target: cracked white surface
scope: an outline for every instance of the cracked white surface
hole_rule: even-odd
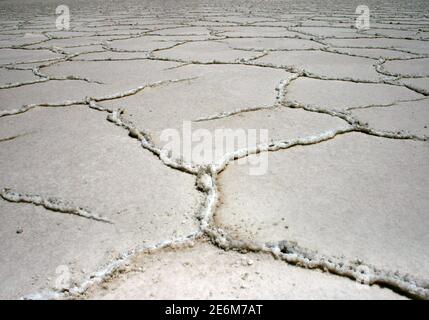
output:
[[[354,28],[356,1],[226,2],[206,2],[193,6],[183,2],[159,6],[145,1],[126,0],[118,8],[101,1],[65,1],[71,8],[71,30],[57,31],[54,1],[7,0],[0,3],[0,222],[1,298],[279,298],[429,298],[428,215],[428,92],[429,24],[427,1],[394,1],[386,8],[371,0],[371,29],[360,33]],[[181,129],[183,121],[191,121],[194,129],[269,129],[270,142],[236,146],[233,152],[218,156],[210,164],[172,158],[163,148],[159,136],[164,129]],[[235,160],[268,152],[268,173],[257,177],[249,175]],[[58,265],[70,267],[73,281],[63,293],[53,288]],[[240,259],[258,261],[256,275],[243,276],[247,271],[231,262]],[[177,281],[173,289],[167,274],[177,272]],[[366,276],[372,287],[354,283]],[[220,280],[225,272],[232,275],[229,282]]]
[[[245,177],[246,167],[234,165],[223,172],[219,180],[223,201],[216,216],[222,227],[232,234],[249,241],[276,242],[286,239],[296,241],[302,246],[316,250],[321,253],[336,256],[343,255],[349,259],[357,258],[368,263],[388,269],[392,268],[424,278],[428,277],[429,258],[426,248],[429,239],[426,231],[429,226],[426,215],[428,200],[424,195],[426,191],[428,166],[427,161],[428,145],[422,142],[386,140],[354,133],[340,136],[323,144],[277,152],[270,154],[269,172],[259,177]],[[245,183],[246,191],[241,188]]]

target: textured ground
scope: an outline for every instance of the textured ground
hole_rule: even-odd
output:
[[[148,299],[173,298],[286,298],[429,299],[429,144],[429,6],[427,1],[365,1],[371,12],[371,29],[358,32],[355,26],[357,1],[121,1],[8,1],[0,3],[0,298],[78,298],[101,299],[119,298]],[[184,158],[179,160],[163,149],[162,130],[181,129],[184,121],[191,121],[193,129],[268,129],[270,141],[247,146],[238,144],[233,152],[217,154],[209,165]],[[254,159],[258,154],[268,154],[268,171],[260,176],[249,175],[249,166],[238,163],[241,158]],[[55,7],[67,3],[71,14],[70,31],[57,31]],[[65,269],[70,280],[60,289],[56,284]]]

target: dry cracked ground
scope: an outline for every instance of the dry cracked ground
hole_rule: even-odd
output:
[[[55,299],[269,298],[382,299],[429,298],[429,142],[429,6],[427,1],[205,1],[6,1],[0,3],[0,299],[38,298]],[[162,134],[166,128],[181,130],[185,120],[209,135],[219,128],[269,130],[269,140],[234,146],[231,152],[220,153],[209,164],[175,157],[163,146]],[[355,29],[356,7],[362,3],[370,8],[370,29],[365,31]],[[70,30],[57,30],[55,8],[61,4],[70,6]],[[267,154],[268,168],[263,175],[250,175],[251,160]]]

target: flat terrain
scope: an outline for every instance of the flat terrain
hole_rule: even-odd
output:
[[[358,30],[355,25],[357,1],[103,1],[0,1],[0,284],[0,299],[403,299],[412,298],[429,299],[429,4],[425,1],[365,1],[370,10],[370,29]],[[179,147],[185,148],[185,125],[211,139],[220,128],[248,133],[267,129],[268,137],[237,141],[227,150],[215,143],[209,145],[210,159],[176,154],[165,141],[166,132],[182,136]],[[70,28],[61,30],[56,25],[58,4],[70,8]]]

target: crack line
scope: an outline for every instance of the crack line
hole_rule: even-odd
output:
[[[113,224],[110,220],[106,218],[92,213],[82,207],[78,207],[70,203],[65,202],[59,199],[51,197],[45,198],[39,195],[33,194],[24,194],[17,192],[13,191],[9,188],[5,188],[0,192],[0,196],[5,200],[10,202],[21,203],[25,203],[32,204],[38,206],[42,206],[47,210],[69,214],[97,221],[106,223]]]

